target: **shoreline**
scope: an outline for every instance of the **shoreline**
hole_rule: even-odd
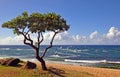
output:
[[[51,75],[53,71],[54,75],[56,73],[62,75],[66,77],[66,76],[69,77],[120,77],[120,68],[119,70],[117,69],[100,68],[96,67],[85,66],[81,66],[73,64],[64,63],[51,61],[46,61],[46,65],[48,69],[48,71],[49,73],[51,69]],[[42,72],[46,72],[41,69],[41,63],[39,61],[35,61],[33,62],[37,64],[37,69],[36,70],[38,69]],[[25,69],[17,68],[14,67],[14,69],[18,69],[22,71]],[[8,69],[13,67],[7,67],[6,66],[6,70],[8,68]],[[25,60],[24,64],[26,62]],[[2,72],[1,69],[0,71]]]
[[[120,69],[120,62],[110,61],[109,62],[104,60],[98,60],[103,62],[98,62],[97,60],[79,60],[83,62],[69,62],[69,61],[53,61],[53,60],[44,59],[46,63],[53,63],[56,64],[57,63],[57,64],[75,65],[75,66],[88,66],[88,67],[110,68],[116,66],[116,65],[119,65],[119,69]],[[39,63],[39,61],[37,61],[37,59],[34,58],[34,59],[30,59],[30,58],[29,59],[21,59],[21,58],[19,58],[21,60],[26,62],[26,61],[31,61],[31,62],[37,63],[38,62]],[[4,58],[14,58],[14,57],[3,57],[3,58],[1,56],[0,59],[4,59]],[[84,61],[88,61],[88,62],[84,62]],[[117,69],[117,68],[113,68],[113,69]],[[92,62],[92,61],[95,61],[95,62]],[[96,63],[97,62],[97,63]]]
[[[47,67],[51,67],[56,68],[61,70],[65,70],[65,72],[72,71],[79,73],[80,72],[84,72],[94,75],[96,77],[120,77],[120,70],[116,69],[100,68],[96,67],[82,66],[75,65],[69,64],[53,63],[47,62],[46,63]],[[36,62],[34,63],[37,63],[38,67],[41,66],[40,63]]]

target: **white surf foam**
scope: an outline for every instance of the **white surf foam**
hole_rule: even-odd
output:
[[[0,50],[10,50],[10,48],[0,48]]]
[[[83,63],[106,63],[108,61],[104,60],[75,60],[65,59],[65,62],[70,62]]]
[[[49,57],[61,57],[57,54],[56,55],[52,55]]]

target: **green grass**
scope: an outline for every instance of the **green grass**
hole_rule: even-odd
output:
[[[95,76],[87,72],[79,72],[73,71],[69,71],[66,73],[66,77],[95,77]]]
[[[0,77],[95,77],[95,76],[86,72],[81,72],[71,71],[73,70],[69,71],[71,70],[67,71],[69,70],[63,70],[65,71],[62,70],[49,68],[49,71],[44,71],[40,69],[31,70],[25,69],[18,67],[3,66],[0,65]]]
[[[0,64],[0,77],[51,77],[52,76],[57,77],[55,76],[51,73],[47,71],[43,71],[38,69],[32,70],[25,69],[16,67],[5,66],[1,66]]]
[[[116,69],[120,69],[120,64],[114,64],[116,63],[104,66],[100,66],[98,67],[103,68]]]
[[[7,66],[0,66],[0,77],[29,77],[31,74],[32,76],[31,71],[27,70],[23,70],[20,68]],[[30,72],[30,73],[29,74],[29,72]]]

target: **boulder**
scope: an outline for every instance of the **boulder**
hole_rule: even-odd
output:
[[[1,63],[0,61],[1,65],[2,65],[15,66],[17,66],[20,61],[20,59],[16,58],[7,58],[2,60],[1,59]]]
[[[36,68],[36,64],[32,62],[28,61],[27,61],[23,67],[23,68],[28,69],[35,69]]]
[[[20,61],[20,59],[17,58],[9,60],[10,61],[6,64],[9,66],[17,66]]]

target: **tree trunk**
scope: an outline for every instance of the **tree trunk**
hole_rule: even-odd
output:
[[[43,70],[47,70],[46,64],[44,60],[44,59],[39,56],[39,50],[36,50],[36,59],[40,62],[41,62],[42,71]]]
[[[36,58],[40,61],[38,62],[42,62],[41,63],[42,70],[47,70],[46,64],[44,60],[45,59],[38,57],[40,58]]]

